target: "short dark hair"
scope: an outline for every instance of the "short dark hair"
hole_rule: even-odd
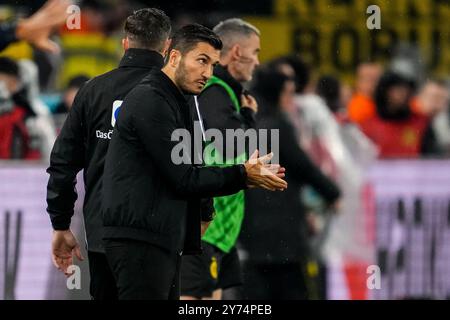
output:
[[[171,42],[169,49],[169,52],[174,49],[178,50],[184,54],[185,53],[191,50],[200,42],[205,42],[209,44],[217,50],[221,50],[223,45],[218,35],[216,34],[210,29],[204,26],[197,24],[190,24],[181,28],[172,35]]]
[[[171,30],[171,25],[170,18],[161,10],[154,8],[145,8],[136,11],[126,19],[125,25],[124,29],[127,37],[133,42],[132,45],[133,47],[149,49],[159,51],[163,49],[165,40],[169,37]]]
[[[299,93],[303,93],[303,92],[309,83],[311,78],[311,73],[310,68],[299,56],[295,55],[286,55],[288,56],[283,56],[273,60],[269,63],[270,67],[276,67],[281,64],[286,64],[291,66],[295,73],[296,92]]]
[[[338,78],[331,75],[325,75],[320,77],[317,83],[316,88],[316,93],[325,100],[327,107],[333,112],[337,112],[340,108],[341,84]]]
[[[261,99],[262,103],[258,114],[263,115],[267,115],[275,112],[279,109],[280,97],[286,82],[290,81],[294,81],[294,79],[284,74],[280,71],[270,65],[264,65],[256,70],[254,78],[251,84],[251,90],[255,95],[257,99]]]

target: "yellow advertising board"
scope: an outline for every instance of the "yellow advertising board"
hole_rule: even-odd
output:
[[[397,45],[401,43],[412,44],[418,48],[421,58],[421,62],[434,75],[445,76],[450,73],[450,0],[307,0],[274,0],[274,17],[247,17],[246,19],[260,29],[262,34],[262,45],[261,60],[264,61],[283,54],[297,53],[320,73],[331,73],[350,76],[359,62],[369,60],[384,62],[388,61]],[[373,13],[367,13],[367,8],[371,5],[377,5],[380,10],[380,29],[368,29],[367,22]]]

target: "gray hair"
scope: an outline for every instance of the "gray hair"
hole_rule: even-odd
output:
[[[260,31],[256,27],[249,23],[239,18],[230,18],[221,22],[212,29],[221,39],[223,44],[222,55],[227,53],[230,48],[235,44],[243,37],[247,38],[254,34],[260,37]]]

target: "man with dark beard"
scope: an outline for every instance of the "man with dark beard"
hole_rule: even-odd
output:
[[[213,67],[218,63],[222,42],[214,32],[200,25],[187,25],[173,35],[168,56],[162,71],[154,70],[125,98],[122,110],[118,118],[106,159],[103,186],[103,217],[106,254],[116,280],[120,299],[179,299],[179,268],[180,256],[187,247],[190,252],[200,249],[200,231],[201,211],[192,209],[200,206],[201,198],[232,194],[248,187],[259,187],[274,191],[287,189],[285,181],[281,179],[284,175],[279,166],[265,164],[271,159],[271,155],[256,159],[257,151],[245,165],[236,165],[224,168],[214,167],[199,167],[192,164],[190,151],[183,155],[183,162],[176,158],[173,151],[178,145],[173,136],[180,131],[193,133],[193,119],[186,95],[199,94],[212,74]]]

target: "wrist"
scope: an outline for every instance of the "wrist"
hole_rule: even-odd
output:
[[[55,229],[54,228],[53,233],[64,233],[71,232],[70,229]]]
[[[21,40],[25,38],[26,36],[26,31],[27,27],[26,25],[26,21],[18,21],[15,28],[15,37],[19,40]]]

